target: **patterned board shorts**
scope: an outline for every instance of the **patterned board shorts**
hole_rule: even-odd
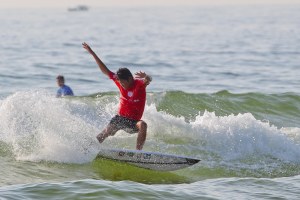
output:
[[[129,119],[118,115],[115,115],[111,120],[109,124],[113,125],[119,130],[123,130],[129,133],[137,133],[138,131],[138,127],[137,129],[136,125],[138,121],[136,120]]]

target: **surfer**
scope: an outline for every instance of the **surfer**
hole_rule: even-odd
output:
[[[64,76],[60,75],[58,75],[56,79],[57,80],[57,84],[59,87],[58,91],[57,92],[56,97],[69,96],[74,96],[73,92],[71,88],[69,86],[65,85],[65,81]]]
[[[135,79],[129,69],[125,68],[119,68],[116,73],[109,70],[87,43],[83,43],[83,48],[87,50],[93,57],[98,65],[101,71],[107,76],[114,81],[120,92],[120,98],[118,114],[114,116],[106,127],[97,137],[98,141],[101,143],[109,136],[113,136],[118,130],[123,130],[129,133],[138,133],[136,147],[137,150],[142,150],[144,144],[146,139],[147,128],[147,124],[141,119],[143,114],[146,100],[146,88],[152,80],[151,76],[148,75],[144,72],[139,72],[135,73]]]

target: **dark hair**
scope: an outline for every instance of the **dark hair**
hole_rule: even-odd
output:
[[[56,79],[60,81],[64,81],[62,82],[66,81],[64,80],[64,76],[60,75],[58,75]]]
[[[117,72],[116,73],[116,74],[119,80],[120,79],[125,80],[130,80],[128,79],[133,78],[132,74],[128,68],[119,68]]]

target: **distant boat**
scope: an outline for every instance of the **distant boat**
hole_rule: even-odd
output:
[[[75,7],[72,7],[68,8],[68,11],[88,11],[89,9],[89,7],[84,5],[79,5]]]

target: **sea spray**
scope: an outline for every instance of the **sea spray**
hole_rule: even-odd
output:
[[[73,113],[77,110],[72,111],[73,103],[77,104],[76,101],[73,102],[69,99],[56,98],[45,92],[38,91],[30,92],[18,92],[4,100],[1,105],[1,129],[3,133],[1,135],[1,140],[13,146],[14,152],[17,159],[34,161],[43,160],[62,162],[74,162],[76,163],[85,162],[91,159],[91,155],[86,155],[84,148],[85,143],[91,143],[90,138],[94,137],[94,133],[98,132],[96,127],[87,122],[86,115],[80,117]],[[86,114],[91,114],[92,110],[86,110]]]
[[[224,159],[227,160],[233,160],[250,156],[268,156],[288,162],[291,161],[300,162],[300,147],[276,127],[266,122],[263,122],[255,119],[251,113],[225,116],[216,116],[215,114],[206,111],[202,115],[198,115],[195,121],[190,123],[193,127],[194,138],[196,139],[200,138],[205,140],[206,150],[216,153]]]

